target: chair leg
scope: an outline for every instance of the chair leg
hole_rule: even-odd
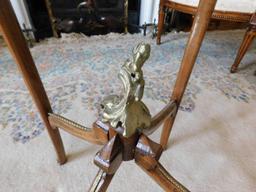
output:
[[[206,2],[202,0],[200,0],[197,13],[193,23],[192,30],[188,41],[182,61],[181,65],[176,81],[172,95],[171,99],[176,101],[179,106],[184,93],[191,73],[194,65],[201,46],[201,44],[205,35],[209,22],[217,0],[210,0]],[[160,142],[163,148],[167,148],[166,147],[175,118],[175,116],[170,118],[165,121],[164,126],[162,133]]]
[[[30,52],[27,46],[26,41],[22,33],[15,15],[9,0],[0,0],[0,31],[1,31],[9,49],[15,59],[20,71],[23,76],[26,85],[29,91],[32,96],[37,107],[45,124],[56,151],[58,158],[58,163],[62,164],[66,162],[66,158],[64,149],[61,137],[58,129],[53,130],[49,123],[48,118],[48,113],[52,113],[51,106],[37,70]]]
[[[244,56],[251,44],[253,40],[256,35],[255,31],[250,27],[246,32],[242,43],[238,51],[237,55],[233,64],[230,70],[231,73],[235,73],[236,72],[239,65]]]
[[[164,1],[162,0],[160,0],[159,11],[158,26],[157,39],[157,43],[158,45],[161,44],[161,37],[163,30],[164,24],[165,12],[164,10],[165,8],[162,2]]]

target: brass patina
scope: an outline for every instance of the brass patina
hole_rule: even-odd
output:
[[[109,122],[113,128],[124,127],[123,133],[122,133],[124,137],[129,137],[136,132],[146,128],[150,126],[151,118],[150,112],[146,106],[141,100],[143,96],[145,82],[143,78],[143,74],[142,67],[145,62],[150,56],[150,44],[140,43],[133,50],[133,54],[132,58],[127,60],[123,65],[118,75],[119,78],[122,82],[124,89],[124,95],[123,97],[116,95],[110,95],[104,99],[101,105],[102,109],[101,120],[104,122]]]

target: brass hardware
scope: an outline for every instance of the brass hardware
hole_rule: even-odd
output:
[[[142,67],[145,62],[150,56],[150,44],[140,43],[134,49],[132,58],[127,60],[122,67],[118,75],[119,78],[122,82],[124,89],[124,95],[123,97],[116,95],[111,95],[105,98],[101,104],[102,108],[101,120],[104,122],[109,122],[112,127],[116,128],[120,126],[124,127],[123,136],[125,137],[129,137],[134,134],[137,130],[141,130],[146,128],[150,126],[151,118],[150,112],[146,106],[141,100],[143,96],[145,81],[144,83]]]
[[[81,130],[86,131],[90,131],[91,129],[92,128],[85,127],[79,124],[64,117],[56,114],[50,113],[48,115],[55,118],[60,120],[68,125],[70,125],[70,127],[74,127]]]

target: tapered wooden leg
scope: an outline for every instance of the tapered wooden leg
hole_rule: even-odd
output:
[[[97,174],[89,190],[89,192],[103,192],[107,191],[107,189],[114,175],[115,174],[108,174],[102,170],[100,169]]]
[[[161,42],[161,36],[163,31],[164,23],[165,13],[164,8],[165,10],[163,3],[163,1],[161,0],[160,3],[159,8],[159,12],[158,25],[157,40],[157,44],[160,44]]]
[[[253,40],[256,35],[256,29],[254,30],[251,26],[246,32],[242,43],[239,49],[233,65],[232,66],[230,71],[231,73],[235,73],[236,72],[239,65],[245,54],[253,41]]]
[[[188,41],[182,61],[181,65],[176,81],[172,95],[170,100],[175,100],[179,106],[188,82],[191,73],[194,65],[201,46],[201,44],[205,35],[209,22],[217,0],[210,0],[206,1],[200,0],[197,13],[193,23],[192,30]],[[175,119],[175,116],[171,117],[165,121],[164,126],[161,137],[161,144],[164,148],[166,147],[173,123]]]
[[[49,101],[37,70],[32,57],[28,48],[26,42],[19,26],[18,22],[11,5],[9,0],[0,0],[0,31],[1,31],[9,49],[15,59],[20,71],[23,76],[24,80],[29,91],[32,96],[37,107],[45,124],[56,151],[58,157],[58,161],[61,165],[66,162],[66,158],[62,140],[59,133],[58,129],[53,130],[49,123],[48,118],[48,113],[51,113],[52,111]]]

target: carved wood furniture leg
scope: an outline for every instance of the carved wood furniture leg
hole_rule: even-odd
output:
[[[27,44],[19,26],[18,22],[11,5],[9,0],[0,0],[0,28],[8,47],[15,59],[20,71],[23,76],[26,85],[29,91],[32,96],[37,107],[45,124],[56,151],[58,157],[58,161],[61,165],[66,162],[66,158],[64,149],[61,137],[58,129],[52,129],[49,123],[48,118],[48,113],[53,113],[47,96],[35,65],[33,59],[27,46]]]
[[[159,14],[158,25],[157,40],[157,41],[158,46],[161,42],[161,37],[163,30],[164,24],[165,12],[164,1],[161,0],[160,2],[159,9]]]
[[[233,65],[232,66],[230,71],[231,73],[235,73],[236,72],[239,65],[244,56],[254,39],[256,35],[256,12],[252,17],[250,21],[250,25],[246,32],[242,43],[239,49]]]
[[[181,65],[176,81],[172,95],[170,100],[175,100],[179,106],[184,93],[191,73],[194,65],[202,43],[204,37],[213,11],[217,0],[210,0],[206,3],[202,0],[200,0],[197,13],[193,23],[192,30],[188,41],[182,61]],[[163,148],[167,148],[166,147],[175,118],[176,114],[172,117],[169,117],[165,122],[161,137],[161,144]]]
[[[140,138],[136,147],[135,154],[135,162],[153,179],[166,191],[171,192],[186,192],[189,191],[165,170],[164,168],[158,161],[162,152],[162,148],[161,145],[154,142],[147,137],[143,135]]]
[[[115,174],[108,174],[102,170],[100,169],[97,174],[89,190],[89,192],[103,192],[107,191],[107,189],[114,175]]]

